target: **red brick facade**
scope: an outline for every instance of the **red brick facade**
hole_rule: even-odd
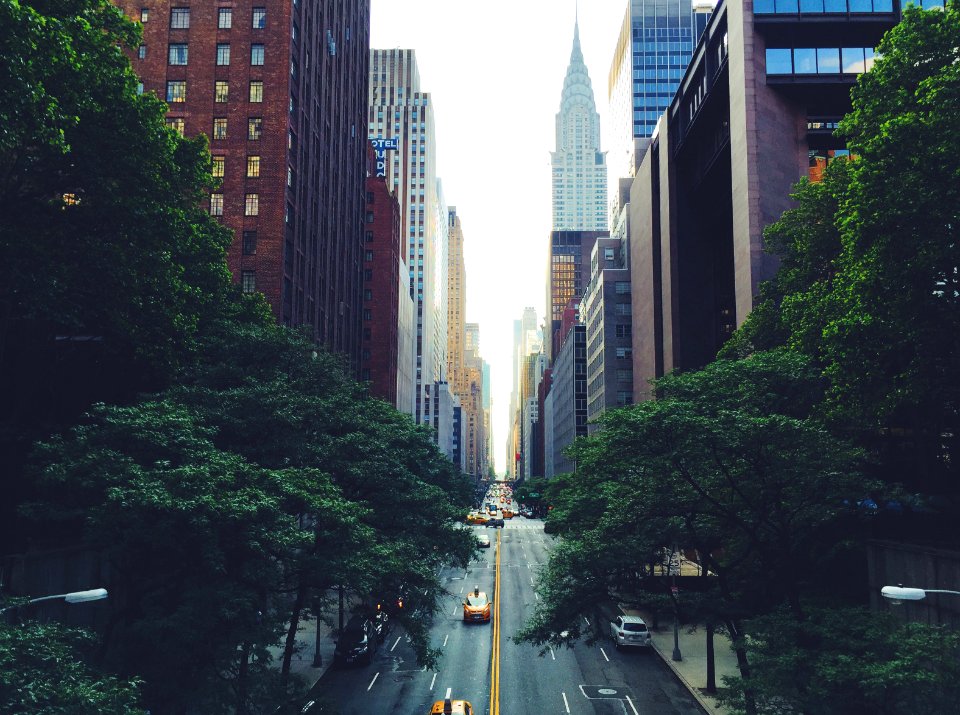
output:
[[[400,206],[395,196],[388,190],[385,178],[369,176],[366,181],[366,209],[364,271],[363,333],[361,371],[362,379],[370,382],[370,392],[396,406],[397,401],[399,289],[400,284],[401,218]]]
[[[324,0],[309,3],[286,0],[116,0],[129,16],[143,23],[143,45],[132,61],[146,89],[169,101],[169,122],[180,124],[185,135],[207,134],[213,159],[222,163],[222,221],[237,233],[227,261],[236,281],[265,295],[277,319],[285,325],[310,326],[316,341],[345,356],[358,375],[360,362],[366,114],[369,53],[369,0]],[[184,82],[184,101],[170,101],[181,88],[175,82]],[[215,121],[225,122],[225,136],[215,130]],[[219,210],[218,198],[211,198],[211,210]],[[262,121],[259,132],[250,124]]]

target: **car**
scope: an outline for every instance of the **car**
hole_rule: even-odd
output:
[[[487,515],[479,512],[472,512],[467,515],[466,522],[467,524],[480,525],[485,525],[488,519]]]
[[[373,620],[366,616],[358,614],[351,617],[337,641],[334,656],[334,662],[339,665],[344,665],[358,663],[369,665],[372,661],[379,644],[376,627]]]
[[[497,517],[491,517],[487,520],[486,527],[496,527],[500,528],[504,527],[504,519]]]
[[[511,510],[506,508],[502,510],[502,515],[503,519],[512,519],[514,516],[514,512]]]
[[[616,617],[610,624],[610,634],[615,643],[618,650],[623,647],[638,647],[649,648],[651,644],[651,637],[644,620],[638,616],[622,615]]]
[[[490,622],[491,618],[492,602],[485,592],[479,590],[479,586],[475,586],[474,590],[468,594],[466,598],[463,602],[463,622]]]
[[[485,534],[478,534],[477,539],[480,548],[490,548],[491,545],[491,541],[489,536]]]
[[[463,700],[453,700],[449,699],[441,701],[435,701],[428,715],[477,715],[470,702]]]

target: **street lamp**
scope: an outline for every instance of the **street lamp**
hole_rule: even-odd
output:
[[[960,595],[960,591],[936,589],[926,589],[907,587],[900,585],[895,586],[883,586],[880,593],[886,598],[891,600],[893,605],[900,605],[906,601],[916,601],[924,599],[927,594],[938,593]]]
[[[24,603],[0,609],[0,613],[26,605],[49,600],[62,599],[71,604],[105,599],[109,596],[106,588],[98,588],[84,591],[72,592],[64,594],[53,595],[32,599]]]

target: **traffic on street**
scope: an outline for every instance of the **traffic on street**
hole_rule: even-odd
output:
[[[326,703],[343,715],[438,713],[500,714],[539,713],[658,715],[702,715],[701,707],[650,647],[619,648],[613,623],[600,624],[605,637],[592,646],[580,642],[571,648],[539,650],[530,644],[516,645],[511,637],[531,614],[540,597],[536,589],[538,570],[547,563],[553,538],[544,533],[542,519],[512,517],[500,528],[475,523],[471,526],[478,538],[488,538],[492,546],[479,551],[467,570],[447,568],[439,572],[447,593],[431,624],[431,646],[442,651],[436,671],[418,668],[415,655],[402,630],[393,631],[372,657],[369,664],[330,668],[305,700],[304,714],[312,712],[309,703]],[[488,494],[481,507],[485,512],[502,512],[512,505],[508,492]],[[646,638],[635,645],[650,644]],[[630,621],[629,628],[640,628]]]

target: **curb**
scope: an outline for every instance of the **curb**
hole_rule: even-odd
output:
[[[708,702],[699,690],[694,686],[684,677],[682,673],[673,666],[672,658],[660,650],[651,638],[650,646],[657,654],[674,675],[693,696],[703,711],[705,715],[711,715],[717,712],[714,708],[713,704]],[[626,615],[624,610],[618,603],[617,608]]]

